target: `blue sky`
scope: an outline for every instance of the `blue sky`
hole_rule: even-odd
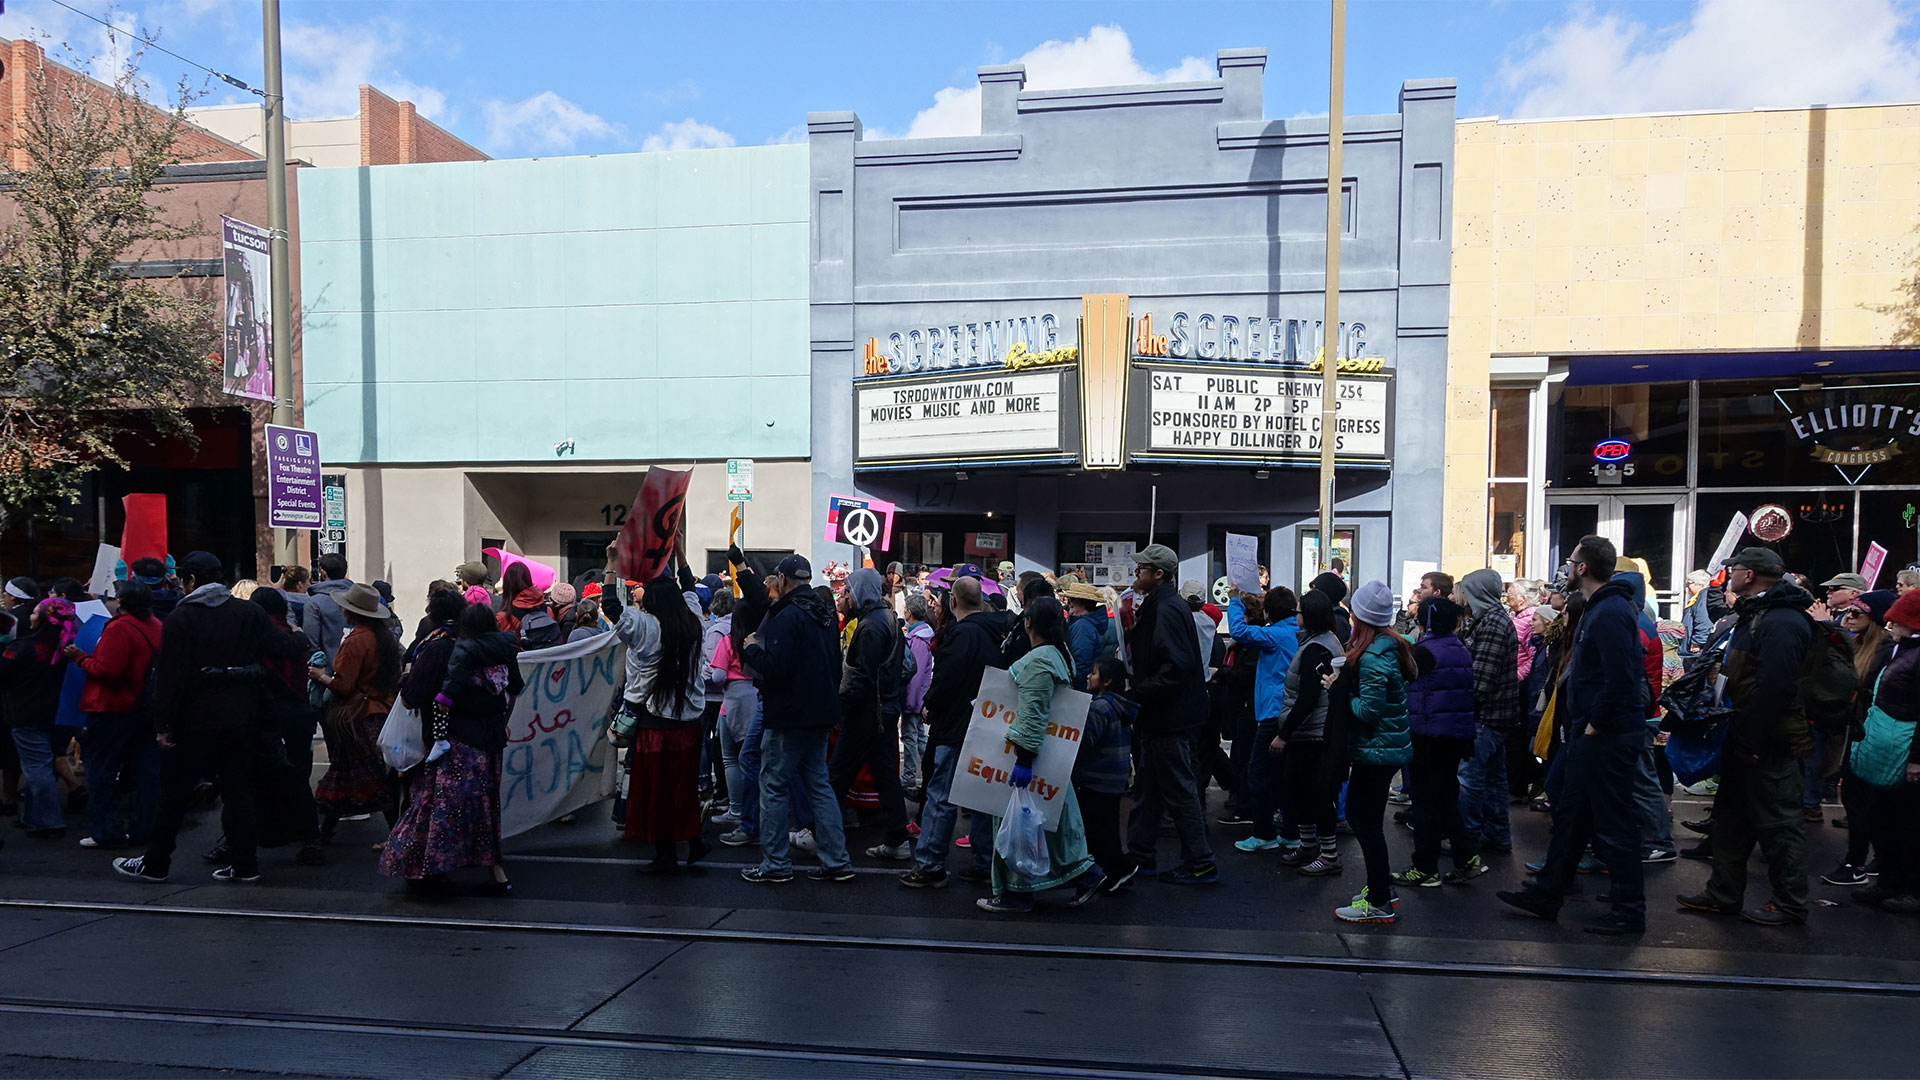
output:
[[[634,0],[413,0],[406,2],[283,0],[283,31],[290,113],[298,118],[350,114],[362,81],[414,102],[436,122],[497,157],[762,143],[803,137],[806,111],[853,109],[873,136],[960,134],[977,127],[975,68],[1024,60],[1032,88],[1210,77],[1220,47],[1266,47],[1266,115],[1279,118],[1326,111],[1328,6],[1323,0],[1132,2],[641,2]],[[1551,115],[1920,99],[1920,6],[1911,0],[1351,0],[1348,17],[1347,112],[1392,112],[1404,78],[1452,76],[1460,81],[1460,115]],[[247,0],[66,0],[79,10],[158,35],[166,48],[257,85],[261,82],[259,3]],[[111,66],[104,29],[46,0],[7,0],[0,36],[43,33]],[[207,78],[167,57],[149,52],[142,71],[163,87],[187,72],[201,86]],[[242,101],[243,94],[215,82],[204,103]]]

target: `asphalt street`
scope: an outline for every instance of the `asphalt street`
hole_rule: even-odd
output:
[[[970,1077],[1051,1076],[1592,1077],[1911,1076],[1920,1053],[1920,921],[1864,910],[1824,884],[1810,926],[1784,931],[1678,912],[1670,898],[1703,884],[1703,862],[1649,867],[1650,932],[1636,940],[1598,940],[1577,929],[1601,905],[1573,901],[1557,926],[1511,915],[1494,898],[1545,845],[1546,816],[1514,808],[1517,851],[1472,885],[1405,890],[1398,926],[1347,927],[1329,913],[1360,885],[1357,849],[1343,878],[1308,879],[1227,847],[1242,832],[1215,827],[1224,882],[1190,889],[1147,882],[1078,912],[1052,901],[1027,918],[979,913],[972,887],[910,892],[892,881],[898,867],[856,855],[857,882],[753,886],[737,876],[752,849],[719,849],[707,871],[655,878],[636,871],[646,853],[618,840],[603,805],[508,843],[515,896],[417,901],[375,871],[376,822],[345,823],[324,867],[296,866],[290,849],[265,853],[260,885],[216,885],[194,855],[214,842],[218,815],[206,814],[184,837],[172,884],[149,887],[114,879],[106,855],[63,842],[8,838],[0,874],[0,1076]],[[1844,832],[1810,826],[1816,872],[1839,860]],[[877,829],[854,832],[855,851],[879,840]],[[1395,856],[1404,858],[1411,834],[1395,829]],[[1678,816],[1695,816],[1704,804],[1682,800]]]

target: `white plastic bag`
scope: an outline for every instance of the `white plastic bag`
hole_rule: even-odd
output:
[[[1015,873],[1025,878],[1037,880],[1046,878],[1051,870],[1044,829],[1044,819],[1029,788],[1014,788],[995,836],[995,850]]]
[[[389,713],[378,737],[378,743],[382,759],[397,772],[404,772],[422,763],[427,758],[421,719],[417,710],[397,703]]]

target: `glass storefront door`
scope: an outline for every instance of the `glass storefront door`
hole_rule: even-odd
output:
[[[1662,613],[1671,612],[1680,595],[1686,571],[1686,495],[1581,495],[1549,497],[1550,542],[1555,575],[1582,536],[1600,535],[1612,540],[1622,557],[1636,557],[1647,561],[1655,597]]]

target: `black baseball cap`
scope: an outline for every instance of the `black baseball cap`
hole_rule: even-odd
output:
[[[796,581],[810,581],[812,574],[810,563],[803,555],[796,553],[785,556],[776,567],[776,573]]]
[[[1771,577],[1779,577],[1785,573],[1785,564],[1779,555],[1772,550],[1756,546],[1741,549],[1728,559],[1725,565],[1729,567],[1744,567],[1756,573]]]

